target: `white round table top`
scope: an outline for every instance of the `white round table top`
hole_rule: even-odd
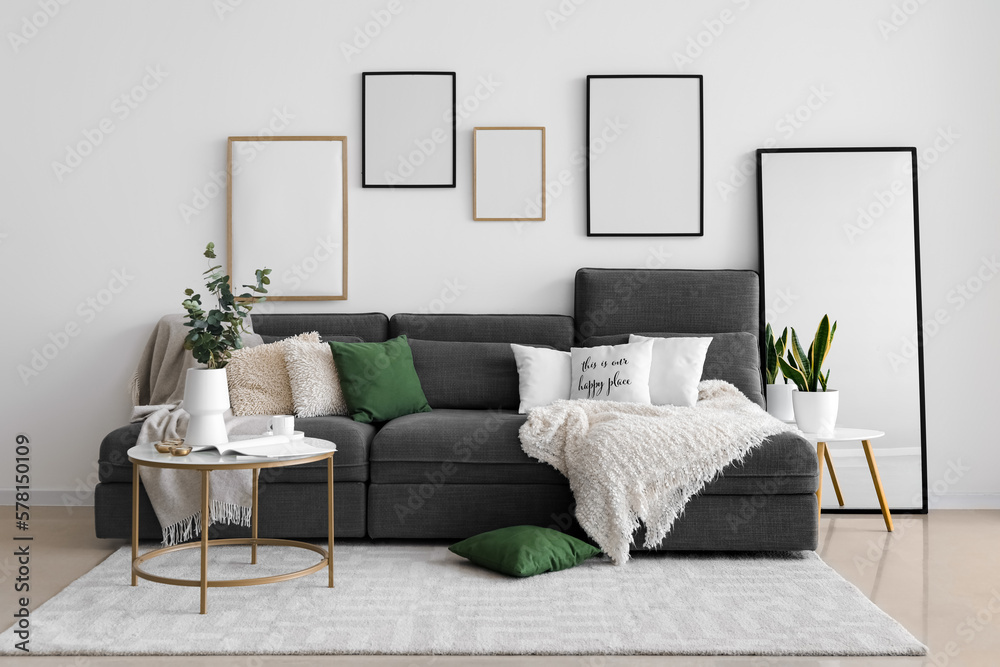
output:
[[[336,444],[326,440],[306,437],[292,442],[305,444],[316,448],[316,452],[304,454],[279,457],[259,457],[231,454],[221,455],[214,449],[192,452],[185,456],[175,456],[169,453],[161,453],[156,451],[152,444],[134,446],[127,451],[127,456],[133,461],[156,464],[169,467],[208,466],[215,468],[257,466],[253,464],[273,464],[267,467],[278,467],[282,465],[294,465],[296,461],[324,455],[336,451]],[[236,442],[235,436],[232,442]]]
[[[858,441],[869,440],[885,436],[885,432],[871,429],[851,428],[837,426],[832,435],[821,435],[803,432],[803,437],[807,440],[814,443],[823,442]]]

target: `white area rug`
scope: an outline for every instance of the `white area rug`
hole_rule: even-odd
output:
[[[166,586],[143,580],[134,588],[129,585],[130,549],[124,547],[31,614],[31,654],[480,654],[923,655],[927,648],[811,552],[772,556],[689,556],[641,553],[621,568],[600,557],[567,571],[518,580],[483,570],[450,553],[444,545],[353,542],[335,546],[336,589],[326,588],[326,570],[299,579],[257,587],[209,588],[207,616],[198,615],[199,589]],[[260,548],[257,566],[249,565],[249,547],[221,547],[210,552],[209,578],[245,577],[296,570],[316,562],[315,554],[298,549]],[[160,557],[145,565],[153,573],[190,579],[199,570],[197,549]],[[0,652],[13,653],[12,628],[0,634]]]

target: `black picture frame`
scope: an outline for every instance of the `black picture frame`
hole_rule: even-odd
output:
[[[889,509],[892,514],[927,514],[929,509],[927,467],[926,416],[924,344],[924,327],[922,295],[920,250],[918,170],[917,151],[916,147],[801,147],[797,148],[762,148],[756,150],[756,176],[758,231],[758,265],[760,300],[760,328],[761,359],[765,359],[764,340],[764,329],[767,323],[766,260],[765,254],[764,155],[783,154],[895,153],[908,154],[909,171],[912,187],[914,288],[916,328],[917,392],[919,399],[920,488],[921,500],[920,507],[893,507],[891,503]],[[831,514],[881,514],[881,508],[823,508],[821,512]]]
[[[362,72],[362,188],[455,188],[457,184],[456,79],[456,72],[426,71]],[[379,89],[377,94],[382,97],[392,95],[374,82],[385,83],[392,77],[412,79],[407,83],[414,84],[417,80],[413,77],[440,77],[450,79],[450,101],[440,103],[413,95],[396,103],[379,105],[376,100],[368,100],[374,89]],[[433,176],[429,182],[406,182],[410,175],[401,173],[407,159],[418,153],[424,155],[418,165],[415,159],[409,164],[416,170],[427,163],[426,158],[433,158],[436,170],[446,175]],[[387,138],[388,146],[376,143],[374,133],[381,132],[392,126],[394,120],[400,124],[415,123],[421,129],[413,129],[419,136]],[[450,157],[450,169],[437,164],[441,160],[425,150],[429,142],[432,147],[440,143],[434,139],[442,133],[450,140],[450,146],[441,146],[442,154]],[[399,182],[391,182],[382,176],[393,173],[386,166],[395,162],[400,167],[395,175]],[[442,110],[439,120],[429,120],[437,113],[438,109]],[[388,116],[375,118],[374,113]],[[404,127],[403,134],[408,134]]]
[[[614,74],[587,76],[585,139],[587,186],[587,237],[704,237],[704,82],[701,74]],[[632,120],[623,124],[639,124],[632,131],[647,129],[645,137],[633,139],[623,130],[626,140],[620,144],[606,142],[602,136],[595,137],[595,124],[607,123],[610,116],[606,111],[616,104],[629,105],[620,87],[614,102],[596,99],[595,88],[609,80],[634,80],[638,83],[677,83],[677,94],[687,97],[669,109],[643,109],[649,96],[636,94]],[[617,204],[623,214],[610,213]],[[660,123],[655,132],[648,132],[654,123]],[[652,220],[653,211],[664,217]],[[632,164],[638,158],[644,159],[645,163]],[[663,123],[669,130],[669,139],[665,135]],[[671,121],[679,121],[676,128]]]

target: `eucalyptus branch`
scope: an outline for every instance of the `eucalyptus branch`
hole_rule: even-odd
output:
[[[233,294],[230,284],[230,277],[222,272],[222,265],[214,265],[203,272],[208,292],[214,296],[217,307],[207,312],[203,309],[202,296],[189,288],[185,290],[186,299],[182,302],[189,319],[184,324],[191,329],[185,338],[184,348],[190,350],[197,361],[206,364],[210,369],[224,368],[230,359],[233,350],[242,348],[242,334],[246,331],[244,322],[255,304],[265,301],[266,285],[270,284],[269,276],[271,269],[258,269],[255,273],[256,284],[241,286],[250,290],[237,296]],[[213,242],[207,244],[204,256],[210,260],[216,259]]]

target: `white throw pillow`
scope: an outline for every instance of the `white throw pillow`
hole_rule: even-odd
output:
[[[520,401],[518,413],[523,414],[535,407],[548,405],[557,400],[570,398],[571,367],[570,366],[571,354],[565,351],[511,344],[511,348],[514,354],[519,376],[519,391]]]
[[[652,363],[649,383],[651,403],[657,405],[695,406],[698,396],[698,385],[700,381],[707,352],[712,341],[711,337],[654,338],[631,334],[630,342],[653,341]]]
[[[653,340],[610,346],[571,349],[572,361],[572,381],[570,393],[572,399],[591,399],[644,404],[651,404],[649,382],[652,355]]]
[[[297,417],[313,417],[329,415],[348,415],[348,410],[329,344],[299,339],[289,339],[284,349],[285,361],[290,383],[294,411]]]

